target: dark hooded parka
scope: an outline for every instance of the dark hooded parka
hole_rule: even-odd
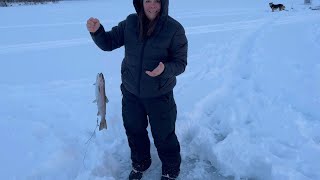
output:
[[[126,19],[118,24],[118,26],[113,27],[111,31],[105,32],[102,26],[94,33],[91,33],[93,39],[99,48],[105,51],[111,51],[124,45],[125,49],[125,55],[121,67],[121,72],[122,84],[128,91],[137,96],[142,98],[157,97],[171,91],[176,84],[176,76],[184,72],[187,64],[187,54],[188,44],[184,29],[182,25],[168,15],[168,0],[161,0],[161,10],[153,33],[148,37],[141,39],[139,35],[139,19],[138,15],[143,9],[143,0],[132,0],[137,13],[129,15]],[[151,77],[144,72],[148,71],[152,71],[158,66],[160,62],[164,62],[165,68],[163,73],[156,77]]]

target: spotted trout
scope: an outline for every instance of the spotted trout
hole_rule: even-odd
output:
[[[94,100],[94,103],[96,103],[98,108],[98,111],[97,116],[100,116],[101,118],[99,126],[99,131],[100,131],[105,128],[106,129],[107,129],[106,116],[106,105],[109,101],[106,95],[105,90],[105,81],[104,76],[102,73],[98,73],[96,79],[95,86],[95,90],[96,100]]]

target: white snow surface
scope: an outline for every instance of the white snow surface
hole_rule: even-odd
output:
[[[169,10],[169,14],[180,22],[185,28],[189,43],[188,64],[186,71],[178,77],[178,83],[174,90],[178,111],[176,130],[181,146],[182,164],[179,180],[224,180],[228,179],[295,180],[320,180],[320,10],[309,10],[310,5],[304,5],[302,0],[287,0],[275,2],[285,4],[288,11],[272,12],[266,0],[253,2],[249,0],[205,0],[197,1],[171,0]],[[121,116],[120,65],[123,58],[123,48],[110,52],[101,51],[92,41],[85,25],[89,17],[99,18],[107,31],[134,11],[132,1],[104,0],[91,0],[89,1],[71,1],[35,6],[19,6],[0,8],[0,136],[2,140],[0,151],[0,179],[7,180],[111,180],[126,179],[131,169],[130,153]],[[98,72],[104,73],[106,81],[106,91],[109,101],[107,108],[108,130],[94,132],[97,121],[97,108],[93,101],[95,96],[93,83]],[[144,174],[144,180],[158,180],[161,175],[161,164],[155,147],[152,143],[151,151],[153,162],[149,170]],[[314,0],[312,6],[319,5],[319,1]]]

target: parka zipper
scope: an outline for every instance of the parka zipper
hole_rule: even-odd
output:
[[[143,64],[143,58],[145,46],[147,42],[148,38],[145,39],[147,40],[144,40],[142,47],[142,48],[140,56],[140,65],[139,70],[138,85],[138,94],[140,97],[140,91],[141,93],[140,88],[141,86],[140,85],[142,72]]]

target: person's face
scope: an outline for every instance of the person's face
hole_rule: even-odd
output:
[[[143,5],[144,11],[147,17],[150,21],[153,21],[157,16],[160,12],[161,8],[161,0],[143,0]]]

